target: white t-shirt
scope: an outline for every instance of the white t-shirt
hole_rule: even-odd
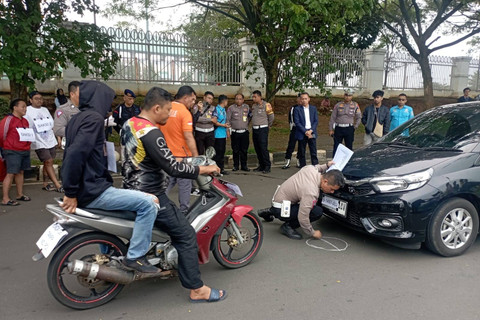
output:
[[[309,106],[305,107],[303,107],[304,112],[305,116],[305,129],[310,130],[311,128],[311,124],[309,112]]]
[[[32,142],[31,147],[32,150],[40,149],[44,148],[49,149],[57,145],[57,141],[55,136],[53,130],[54,121],[48,109],[44,107],[36,108],[28,106],[25,118],[28,120],[30,127],[34,129],[35,137],[35,142]]]

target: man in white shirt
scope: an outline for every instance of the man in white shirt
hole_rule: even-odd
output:
[[[35,134],[35,140],[31,145],[31,149],[35,151],[40,161],[43,162],[43,185],[42,190],[51,191],[63,192],[63,189],[57,178],[53,167],[53,163],[56,153],[55,149],[57,144],[57,140],[53,131],[54,121],[48,109],[42,106],[43,102],[43,96],[37,91],[32,91],[29,95],[31,105],[27,107],[26,118],[33,129]],[[54,185],[48,183],[49,177]]]

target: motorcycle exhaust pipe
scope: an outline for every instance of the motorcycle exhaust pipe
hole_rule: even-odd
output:
[[[171,270],[169,270],[154,274],[123,270],[115,267],[110,267],[106,266],[79,260],[76,260],[67,264],[67,269],[70,274],[81,276],[91,279],[97,279],[120,284],[125,285],[135,281],[150,278],[157,278],[157,277],[165,279],[175,276],[175,273]]]
[[[134,272],[106,266],[79,260],[72,261],[74,262],[69,262],[67,268],[69,273],[74,275],[86,277],[92,279],[97,279],[120,284],[128,284],[136,280]]]

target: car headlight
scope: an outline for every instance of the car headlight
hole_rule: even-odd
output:
[[[429,181],[433,174],[433,170],[434,169],[430,168],[424,171],[410,174],[402,176],[384,177],[380,177],[371,179],[370,182],[376,191],[382,193],[395,192],[412,190],[417,189],[425,185]]]

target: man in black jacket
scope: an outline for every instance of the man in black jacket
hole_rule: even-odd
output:
[[[137,213],[126,259],[123,260],[126,267],[145,273],[156,273],[161,271],[149,263],[145,256],[150,245],[152,229],[157,215],[157,207],[158,199],[153,195],[138,191],[113,188],[113,179],[107,171],[107,158],[105,154],[105,143],[104,122],[116,93],[106,85],[97,81],[82,81],[76,91],[76,98],[72,99],[72,103],[80,108],[80,112],[71,119],[66,128],[66,143],[62,168],[63,183],[65,191],[62,207],[69,213],[74,213],[77,206],[107,210],[122,210],[133,211]]]
[[[382,137],[388,133],[390,128],[390,109],[382,104],[384,93],[382,90],[377,90],[371,95],[374,99],[374,103],[366,108],[363,113],[361,121],[365,127],[364,145],[366,146],[372,143],[378,141]],[[378,127],[376,131],[377,125]]]

